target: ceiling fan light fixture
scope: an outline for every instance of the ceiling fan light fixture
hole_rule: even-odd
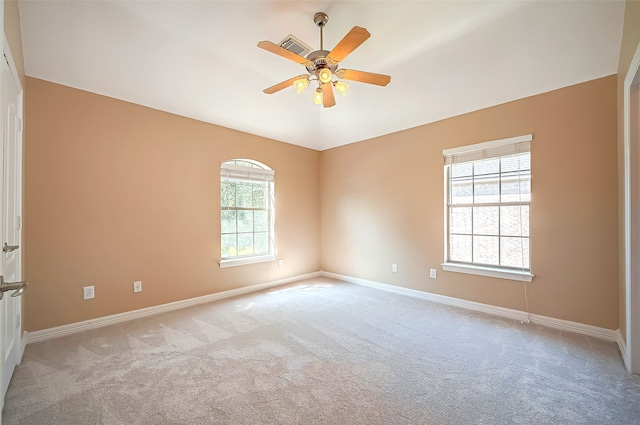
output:
[[[313,100],[312,98],[314,104],[321,105],[323,104],[323,94],[321,88],[317,88],[313,96]]]
[[[309,85],[309,79],[307,78],[302,78],[294,80],[293,85],[296,92],[299,93],[303,92]]]
[[[345,96],[350,87],[348,84],[341,81],[336,81],[335,83],[334,81],[334,86],[337,92],[343,96]]]
[[[328,83],[330,82],[332,77],[332,73],[330,69],[328,68],[321,68],[318,72],[317,74],[318,78],[321,83]]]
[[[355,25],[331,50],[325,50],[323,44],[323,29],[328,21],[328,17],[325,13],[319,12],[314,15],[314,22],[320,30],[320,49],[311,52],[305,56],[300,55],[305,48],[299,49],[304,44],[291,35],[278,45],[268,41],[259,41],[258,47],[304,66],[307,72],[276,84],[263,90],[267,94],[272,94],[284,89],[293,85],[297,93],[301,93],[309,86],[311,81],[318,81],[318,87],[314,92],[312,100],[315,104],[322,105],[326,108],[330,108],[336,105],[334,89],[344,97],[349,89],[349,85],[340,80],[354,81],[382,86],[389,84],[391,76],[362,71],[338,68],[340,62],[344,59],[369,38],[371,34],[364,28]],[[333,79],[334,73],[337,78]]]

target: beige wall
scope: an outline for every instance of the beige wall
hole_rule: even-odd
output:
[[[614,75],[600,79],[366,141],[322,152],[321,161],[321,266],[326,271],[518,310],[526,310],[523,283],[443,271],[440,266],[444,255],[444,202],[443,149],[532,133],[532,188],[531,221],[532,271],[536,276],[527,288],[531,313],[613,329],[618,327],[617,155],[616,148],[616,79]],[[438,269],[437,280],[429,279],[429,267]],[[391,263],[398,263],[399,273],[391,273]]]
[[[26,330],[32,331],[316,271],[323,270],[520,310],[526,309],[522,283],[441,271],[443,252],[443,186],[442,149],[533,132],[532,271],[536,276],[528,288],[530,312],[615,329],[624,314],[623,293],[619,300],[616,172],[616,76],[601,79],[321,153],[34,79],[26,78],[25,215],[25,276],[31,283],[26,299]],[[276,169],[277,239],[279,257],[286,259],[282,270],[273,263],[219,269],[218,163],[234,157],[250,157]],[[639,39],[640,3],[628,2],[619,69],[627,68]],[[5,30],[24,81],[17,2],[5,1]],[[81,286],[96,286],[96,300],[83,301]],[[133,295],[131,285],[134,280],[144,280],[144,292]],[[438,279],[428,279],[428,269],[438,268]],[[399,263],[399,273],[391,273],[391,263]]]
[[[26,330],[33,331],[269,281],[319,271],[319,152],[259,137],[28,77],[26,94],[25,203],[26,276],[30,283],[26,304]],[[276,237],[278,256],[285,260],[285,268],[278,269],[276,262],[220,269],[219,163],[232,158],[252,158],[275,169]],[[84,302],[81,288],[86,285],[95,285],[96,299]],[[131,284],[136,280],[143,280],[143,293],[133,294]]]
[[[640,42],[640,1],[626,1],[625,8],[624,26],[619,59],[617,88],[618,98],[617,106],[618,110],[618,173],[619,213],[618,217],[619,223],[618,229],[619,233],[619,250],[620,254],[619,263],[619,326],[622,336],[626,341],[626,296],[624,242],[625,244],[624,231],[624,136],[623,120],[624,114],[623,103],[624,95],[623,91],[624,81],[627,75],[632,59]]]

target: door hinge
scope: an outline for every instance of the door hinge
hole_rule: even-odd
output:
[[[21,118],[17,118],[17,123],[18,131],[21,132],[23,131],[23,126],[22,124],[23,122]]]
[[[20,328],[21,324],[21,316],[22,315],[18,314],[17,315],[16,323],[17,322],[16,328]]]
[[[17,230],[21,230],[22,224],[21,216],[17,216]]]
[[[8,59],[6,55],[6,54],[3,53],[4,58],[7,65],[8,66],[10,66],[9,63]]]

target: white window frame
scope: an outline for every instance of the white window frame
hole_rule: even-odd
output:
[[[504,139],[491,141],[443,150],[443,155],[445,160],[444,173],[444,249],[444,261],[442,265],[443,270],[519,281],[530,282],[534,276],[531,272],[531,257],[529,263],[529,269],[518,269],[488,266],[468,263],[449,262],[449,187],[450,183],[448,172],[450,165],[455,162],[465,162],[498,157],[530,151],[530,144],[533,138],[531,134]],[[530,205],[530,201],[525,203]]]
[[[248,159],[233,159],[222,163],[220,167],[220,192],[224,183],[224,179],[229,178],[250,181],[266,182],[269,183],[267,198],[268,228],[268,236],[269,252],[266,254],[256,254],[226,258],[222,257],[222,250],[219,264],[221,268],[259,263],[263,262],[274,261],[277,256],[275,245],[275,218],[274,191],[275,175],[274,171],[265,165],[257,161]],[[245,162],[253,165],[251,166],[233,165],[232,163],[237,161]],[[221,224],[222,211],[231,209],[220,204],[220,222]],[[222,246],[222,229],[221,227],[219,244]]]

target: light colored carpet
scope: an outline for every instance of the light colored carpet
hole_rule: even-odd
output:
[[[175,424],[640,424],[640,377],[626,373],[615,344],[587,337],[474,313],[373,289],[326,279],[316,279],[27,346],[22,365],[17,368],[7,395],[3,421],[4,425]]]

